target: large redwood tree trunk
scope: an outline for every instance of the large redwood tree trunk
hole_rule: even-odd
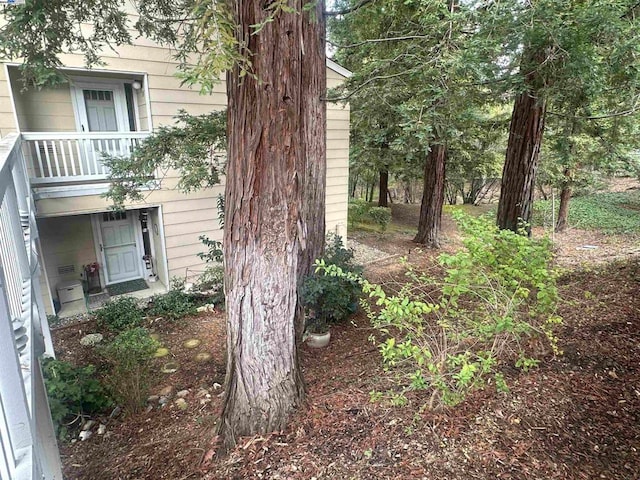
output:
[[[510,129],[503,171],[497,218],[497,223],[500,229],[518,230],[522,223],[527,224],[527,232],[530,233],[530,228],[535,180],[544,128],[544,123],[546,108],[546,101],[542,98],[538,98],[535,93],[540,91],[542,81],[533,67],[527,65],[527,70],[531,71],[524,80],[528,90],[519,94],[515,100],[510,125]],[[541,52],[537,52],[533,57],[529,65],[539,65],[543,58]]]
[[[536,173],[544,126],[545,102],[536,98],[531,94],[526,92],[518,95],[515,102],[511,120],[510,131],[502,177],[501,190],[498,208],[497,221],[499,228],[515,231],[524,223],[528,225],[531,220],[532,207]],[[530,233],[530,226],[526,229]]]
[[[439,240],[441,225],[441,219],[445,193],[445,168],[447,156],[447,147],[443,144],[433,144],[425,160],[423,186],[423,192],[420,215],[417,234],[413,241],[434,248],[439,248],[440,244]]]
[[[301,339],[303,317],[298,295],[299,280],[307,273],[312,262],[321,252],[324,240],[326,148],[325,78],[324,1],[319,1],[311,11],[302,14],[303,0],[288,3],[297,11],[293,13],[280,12],[255,35],[251,26],[263,22],[270,10],[265,10],[270,4],[254,0],[238,0],[234,2],[239,44],[245,46],[251,62],[251,75],[241,76],[237,67],[227,75],[228,105],[228,156],[225,203],[224,249],[227,322],[227,371],[224,405],[219,428],[224,451],[236,444],[239,437],[283,429],[291,413],[304,400],[304,386],[298,358],[298,345]]]

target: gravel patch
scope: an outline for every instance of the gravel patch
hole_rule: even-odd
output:
[[[397,256],[398,255],[391,255],[388,253],[366,245],[358,242],[352,239],[349,239],[348,244],[348,248],[352,249],[354,253],[354,261],[356,264],[365,265],[379,260]]]

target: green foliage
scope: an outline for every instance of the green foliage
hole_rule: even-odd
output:
[[[173,279],[171,289],[166,294],[156,295],[151,298],[150,304],[147,310],[148,315],[159,316],[173,320],[177,320],[190,315],[194,315],[197,311],[198,302],[193,295],[184,290],[184,280],[176,281],[178,279]]]
[[[351,228],[355,228],[356,224],[363,221],[369,209],[369,205],[366,201],[358,199],[350,200],[348,207],[348,218],[349,224]]]
[[[356,224],[361,223],[372,223],[379,226],[381,232],[385,232],[392,219],[391,208],[374,206],[361,199],[354,199],[349,202],[348,213],[348,220],[351,228],[355,228]]]
[[[561,321],[555,312],[557,301],[556,274],[551,267],[552,257],[548,240],[536,241],[510,231],[499,231],[488,218],[472,218],[458,213],[454,215],[464,235],[464,249],[455,254],[441,254],[437,260],[446,273],[441,284],[407,264],[407,282],[397,291],[388,294],[383,287],[360,280],[364,292],[374,303],[362,302],[373,325],[384,337],[379,346],[385,367],[397,381],[400,390],[373,394],[378,399],[387,396],[393,404],[406,404],[408,392],[429,391],[428,406],[458,404],[471,391],[492,382],[500,392],[508,389],[500,369],[508,362],[522,369],[533,368],[539,360],[533,358],[529,346],[541,341],[546,343],[555,354],[561,354],[553,331]],[[339,268],[318,262],[318,269],[327,274],[358,281],[358,277],[344,272]]]
[[[129,412],[138,412],[147,397],[150,379],[150,370],[153,354],[161,344],[150,337],[146,329],[140,327],[136,327],[121,333],[108,344],[98,350],[109,367],[109,374],[105,379],[106,384],[111,392],[113,398]]]
[[[180,176],[177,188],[186,193],[218,184],[224,160],[224,151],[226,147],[226,111],[219,111],[197,116],[191,115],[180,109],[173,126],[161,126],[135,148],[131,156],[104,156],[102,160],[109,170],[110,187],[105,196],[113,201],[116,208],[121,208],[126,200],[137,202],[144,200],[142,189],[148,189],[154,180],[160,180],[169,170],[177,170]]]
[[[386,231],[387,227],[391,221],[391,209],[387,207],[373,207],[369,209],[368,214],[375,223],[378,224],[383,232]]]
[[[301,297],[308,315],[308,328],[313,330],[326,329],[325,324],[342,321],[355,312],[361,289],[357,281],[349,278],[343,278],[329,275],[321,271],[314,271],[306,277],[301,288]],[[362,272],[362,268],[353,263],[353,252],[344,247],[341,237],[334,235],[330,235],[328,241],[322,261],[326,264],[336,265],[343,271],[359,276]]]
[[[207,265],[203,273],[199,277],[194,287],[194,290],[199,291],[215,291],[222,292],[224,284],[224,268],[220,265]]]
[[[69,426],[80,420],[75,426],[80,426],[82,422],[82,415],[102,412],[112,404],[102,385],[96,378],[95,366],[89,365],[82,367],[77,367],[68,362],[47,358],[42,360],[42,368],[53,422],[58,436],[64,439],[67,435]]]
[[[198,257],[208,263],[212,262],[216,262],[220,263],[223,261],[223,257],[222,242],[215,240],[211,240],[205,235],[200,235],[199,239],[208,250],[209,251],[203,252],[199,252],[197,255]]]
[[[569,223],[576,228],[591,230],[598,230],[607,234],[640,234],[640,192],[636,191],[629,192],[603,193],[574,197],[569,205]],[[543,225],[549,223],[551,219],[552,201],[535,201],[533,221],[535,225]],[[556,200],[556,210],[559,206],[559,201]]]
[[[108,302],[100,309],[96,311],[96,318],[98,327],[102,329],[105,328],[112,331],[120,331],[135,327],[140,325],[144,317],[144,313],[138,304],[137,300],[132,297],[123,296],[113,299]]]

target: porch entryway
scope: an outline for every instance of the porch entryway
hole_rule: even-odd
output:
[[[52,312],[61,318],[78,315],[99,308],[111,298],[125,294],[140,298],[146,298],[166,291],[166,266],[164,260],[163,245],[158,224],[161,220],[157,207],[119,211],[108,211],[88,214],[38,219],[41,235],[41,247],[45,265]]]

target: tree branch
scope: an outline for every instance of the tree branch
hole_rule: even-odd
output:
[[[563,114],[558,112],[547,111],[547,114],[564,118],[570,118],[578,120],[596,120],[612,118],[626,116],[633,114],[640,111],[640,106],[634,107],[625,111],[599,115],[589,116],[579,116]]]
[[[341,45],[328,40],[327,39],[327,43],[337,48],[353,48],[372,43],[378,43],[390,41],[401,41],[419,39],[428,39],[433,37],[422,35],[410,35],[408,36],[392,37],[384,38],[368,39],[361,42],[356,43],[347,45]]]
[[[347,14],[352,13],[365,6],[373,2],[375,0],[362,0],[352,7],[343,10],[337,11],[325,11],[324,14],[326,16],[342,16]]]

